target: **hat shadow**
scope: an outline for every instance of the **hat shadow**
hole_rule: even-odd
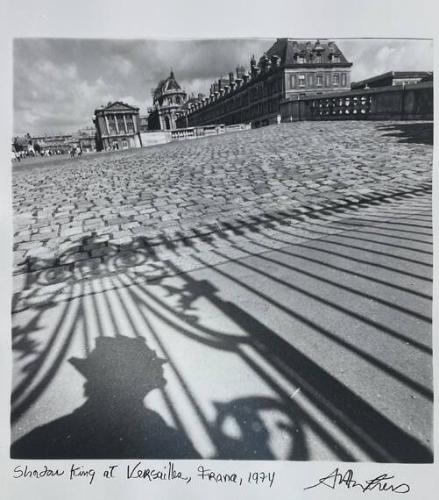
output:
[[[10,458],[60,459],[84,458],[82,459],[117,458],[184,459],[200,458],[186,434],[168,425],[157,412],[147,408],[144,404],[144,397],[155,389],[162,389],[166,384],[163,367],[165,360],[159,358],[155,352],[149,348],[143,338],[131,338],[120,335],[116,337],[99,337],[96,341],[96,348],[85,359],[71,358],[70,362],[86,379],[84,386],[86,400],[84,404],[69,414],[36,428],[12,444]]]

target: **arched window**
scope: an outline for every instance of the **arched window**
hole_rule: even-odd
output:
[[[176,103],[178,104],[182,103],[181,102],[180,96],[177,96],[176,99]]]
[[[165,124],[166,130],[170,130],[171,126],[170,125],[170,120],[168,116],[165,116]]]

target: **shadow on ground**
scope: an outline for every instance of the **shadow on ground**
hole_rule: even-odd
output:
[[[401,143],[433,145],[433,122],[417,123],[399,123],[395,122],[394,124],[379,127],[380,130],[389,131],[385,136],[393,137],[397,137]]]
[[[110,337],[99,319],[91,326],[85,301],[87,296],[96,301],[94,294],[87,291],[76,300],[76,309],[72,309],[74,301],[63,300],[58,322],[48,331],[40,332],[40,317],[56,300],[57,290],[44,306],[35,305],[31,321],[13,331],[13,349],[23,362],[22,376],[12,392],[12,425],[16,424],[32,407],[48,388],[67,359],[69,348],[79,328],[85,361],[73,360],[75,366],[86,379],[86,402],[71,414],[35,429],[12,445],[12,458],[195,458],[199,456],[189,438],[179,413],[179,405],[168,396],[160,360],[144,343],[141,333],[147,331],[159,347],[160,354],[172,370],[215,448],[214,459],[277,459],[269,443],[272,432],[263,417],[264,412],[271,411],[280,416],[275,426],[289,444],[285,459],[308,460],[310,455],[306,429],[310,429],[341,461],[356,461],[355,457],[345,443],[311,412],[293,399],[274,373],[300,389],[303,395],[344,435],[375,462],[431,463],[433,456],[430,449],[381,413],[368,402],[296,347],[293,336],[288,341],[236,302],[225,300],[213,280],[194,278],[170,261],[164,264],[164,274],[158,277],[153,273],[156,285],[177,301],[174,308],[152,291],[149,282],[140,283],[138,278],[148,278],[139,266],[149,263],[152,269],[160,264],[154,256],[154,249],[135,242],[126,247],[115,249],[117,260],[126,264],[123,278],[114,277],[114,295],[136,334],[129,340],[123,330]],[[180,359],[168,351],[151,318],[157,318],[183,336],[210,349],[231,353],[270,389],[273,398],[261,394],[217,402],[213,388],[211,396],[216,415],[213,419],[205,415],[180,366]],[[364,248],[367,242],[376,244],[376,236],[385,235],[391,240],[399,229],[389,224],[383,231],[364,231],[362,245],[345,234],[328,251],[341,259],[319,262],[328,269],[370,281],[377,289],[381,286],[429,301],[430,294],[386,279],[386,271],[415,282],[431,284],[431,265],[426,262],[422,249],[418,254],[410,248],[410,238],[417,239],[406,226],[398,243],[389,243],[387,250],[391,263],[384,265],[379,259],[387,253],[382,247]],[[429,401],[434,398],[431,389],[344,339],[329,327],[294,306],[283,304],[230,272],[215,267],[215,272],[254,296],[309,328],[325,339],[352,353]],[[281,257],[291,251],[281,251],[269,261],[263,256],[258,269],[242,259],[234,261],[235,266],[268,277],[275,287],[285,287],[336,311],[346,318],[377,329],[383,337],[402,343],[411,342],[412,348],[431,360],[430,340],[410,339],[381,321],[339,304],[329,294],[312,292],[271,273],[270,264],[282,266],[286,277],[289,272],[311,274],[304,268],[289,269]],[[398,312],[399,305],[389,297],[367,294],[352,280],[349,286],[336,279],[313,275],[323,285],[329,281],[356,301],[371,301]],[[238,327],[241,334],[224,332],[220,327],[208,327],[202,322],[195,302],[201,298]],[[143,397],[153,390],[161,392],[175,423],[172,428],[164,422],[160,415],[144,406]],[[41,283],[64,283],[62,290],[85,285],[65,282],[64,269],[42,270],[39,279]],[[414,320],[425,322],[425,332],[431,333],[430,318],[417,311],[408,309],[403,312]],[[253,226],[231,230],[249,237],[263,226],[270,227],[270,221],[256,222]],[[178,275],[183,283],[172,287],[159,279],[165,275]],[[104,314],[117,325],[114,309],[108,302]],[[227,432],[225,422],[231,419],[237,431],[232,435]],[[312,263],[316,249],[311,241],[309,256],[300,256]],[[200,239],[212,246],[212,252],[220,253],[208,235]],[[61,339],[67,316],[73,314],[71,325]],[[354,272],[343,262],[357,262],[358,270]],[[362,264],[367,264],[374,272],[362,273]],[[271,237],[282,242],[282,229]],[[405,257],[395,250],[399,246],[401,251],[408,250],[410,257]],[[420,218],[424,228],[428,232],[428,220]],[[136,310],[137,324],[133,321],[132,310]],[[255,361],[255,357],[264,360],[265,366]],[[318,216],[323,219],[330,212],[326,211]],[[71,383],[81,384],[80,377]],[[103,273],[96,268],[96,277]]]
[[[86,402],[72,413],[35,429],[12,446],[10,456],[42,459],[51,458],[134,458],[138,457],[161,458],[195,458],[200,457],[186,436],[180,432],[167,425],[157,412],[147,409],[143,404],[143,400],[150,391],[163,387],[166,382],[164,377],[162,365],[165,361],[160,359],[146,344],[142,338],[131,338],[123,336],[111,337],[98,337],[95,350],[85,359],[72,358],[69,360],[87,380],[84,386]]]

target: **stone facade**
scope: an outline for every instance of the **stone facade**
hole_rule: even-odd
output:
[[[32,144],[35,146],[37,143],[39,148],[40,152],[51,151],[60,151],[61,153],[65,153],[69,151],[75,143],[75,139],[74,134],[52,134],[54,133],[37,136],[32,136]]]
[[[146,132],[149,130],[148,124],[149,120],[149,115],[140,115],[139,119],[140,127],[140,131],[141,133]]]
[[[67,153],[73,148],[78,148],[83,152],[92,152],[96,151],[96,132],[95,127],[87,127],[77,131],[76,133],[64,134],[48,134],[37,136],[28,136],[27,140],[32,147],[37,149],[42,153],[48,152],[55,153]]]
[[[131,106],[125,103],[117,101],[108,104],[95,110],[95,115],[94,122],[96,129],[96,141],[98,150],[119,150],[142,146],[140,134],[139,108]]]
[[[180,86],[176,80],[172,70],[170,76],[164,80],[162,80],[153,92],[153,107],[149,109],[148,130],[173,130],[177,127],[176,123],[180,110],[185,106],[187,98],[187,94]]]
[[[182,109],[176,126],[183,127],[219,123],[228,125],[249,122],[255,127],[277,122],[280,118],[280,105],[284,99],[298,99],[309,94],[321,93],[346,90],[350,88],[350,74],[352,63],[348,62],[335,43],[330,41],[299,41],[283,38],[277,40],[257,62],[254,55],[251,59],[249,72],[243,66],[236,68],[236,73],[229,73],[228,77],[222,77],[210,87],[210,95],[189,104],[186,110]]]

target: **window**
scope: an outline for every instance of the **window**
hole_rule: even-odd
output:
[[[122,116],[116,115],[114,116],[115,120],[116,130],[120,131],[124,130],[124,125],[122,120],[123,120]]]
[[[337,56],[334,55],[332,59],[332,62],[335,63],[340,63],[340,58],[341,57]]]
[[[181,103],[181,100],[179,96],[177,96],[176,99],[176,103],[179,104]]]
[[[133,117],[132,115],[126,115],[127,131],[130,132],[134,132],[134,128]]]
[[[342,73],[341,78],[341,82],[343,87],[347,86],[347,77],[346,73]]]
[[[322,57],[320,55],[316,55],[318,56],[315,56],[315,60],[314,62],[318,64],[321,64],[322,62]]]
[[[305,58],[302,56],[297,56],[297,63],[301,64],[305,63]]]
[[[298,83],[299,87],[305,87],[305,76],[304,74],[300,74],[299,76],[298,74]]]
[[[295,75],[290,75],[290,89],[294,89],[296,86],[296,80]]]
[[[333,76],[333,84],[334,86],[339,85],[339,75],[338,73],[334,73]]]
[[[316,86],[322,86],[323,84],[323,76],[321,74],[317,74],[316,77]]]
[[[128,147],[128,142],[125,140],[123,140],[122,143],[122,147],[123,149],[127,149]]]
[[[108,115],[108,123],[109,133],[111,134],[115,134],[117,133],[115,121],[115,116],[113,115]]]

